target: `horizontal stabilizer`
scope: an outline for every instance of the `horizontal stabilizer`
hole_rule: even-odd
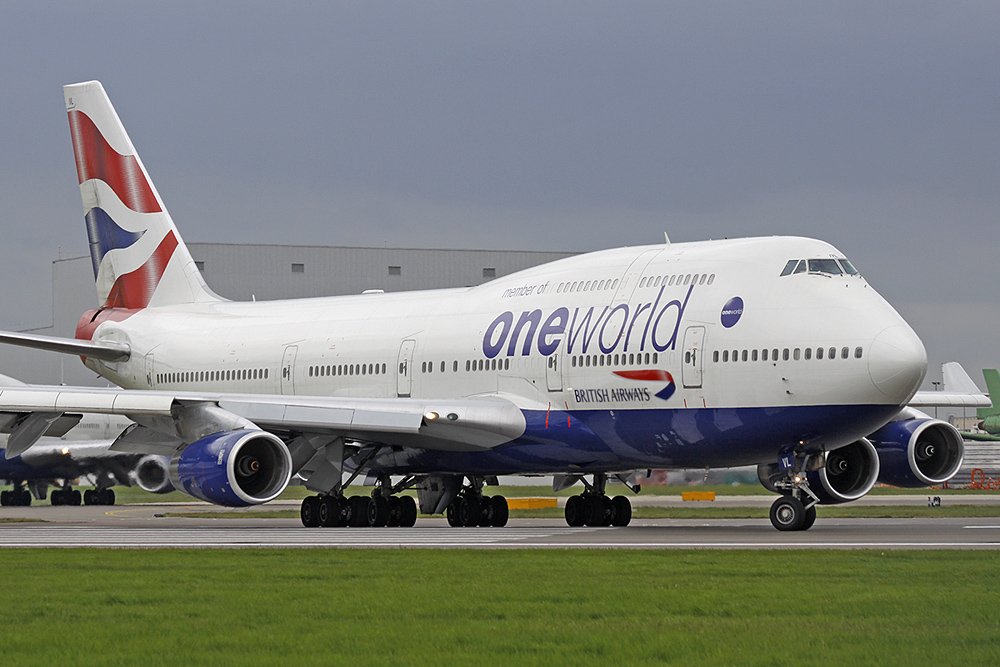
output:
[[[53,337],[48,336],[0,331],[0,343],[4,343],[37,349],[91,358],[109,362],[118,362],[126,360],[130,357],[130,348],[124,344],[107,341],[91,341]]]

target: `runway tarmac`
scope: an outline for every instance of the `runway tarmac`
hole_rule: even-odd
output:
[[[744,549],[834,548],[841,549],[1000,549],[1000,518],[848,519],[820,518],[810,531],[790,533],[777,532],[766,519],[676,519],[636,520],[627,528],[568,528],[561,519],[513,519],[506,528],[449,528],[443,518],[419,519],[415,528],[380,528],[306,529],[296,519],[188,518],[161,516],[167,512],[208,510],[208,505],[165,504],[106,507],[55,507],[3,508],[0,518],[40,519],[45,522],[0,523],[0,548],[31,547],[154,548],[452,548],[505,549],[515,548]]]

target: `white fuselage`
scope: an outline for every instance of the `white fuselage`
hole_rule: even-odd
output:
[[[675,448],[709,436],[695,421],[710,419],[718,433],[727,432],[726,419],[747,425],[739,410],[754,409],[753,422],[788,408],[841,410],[866,405],[873,409],[852,427],[814,432],[798,425],[799,437],[778,429],[782,437],[812,438],[821,448],[836,448],[864,435],[911,397],[927,368],[923,346],[904,320],[860,275],[807,272],[780,275],[788,261],[844,257],[828,243],[803,238],[773,237],[613,249],[564,259],[469,288],[248,303],[227,301],[143,309],[120,321],[81,322],[81,336],[126,343],[133,351],[129,360],[113,364],[88,359],[88,365],[122,387],[237,393],[288,394],[319,396],[442,398],[500,394],[528,413],[609,414],[620,431],[627,416],[660,410],[673,424],[661,433],[642,420],[646,443],[665,439]],[[722,456],[725,461],[745,461],[758,455],[754,454]],[[655,459],[655,446],[629,461]],[[692,419],[692,433],[684,434],[683,420]],[[662,456],[664,464],[679,460],[674,454]]]

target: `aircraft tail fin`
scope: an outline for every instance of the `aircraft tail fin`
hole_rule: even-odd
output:
[[[100,307],[134,309],[220,299],[207,286],[188,251],[100,82],[91,81],[63,86],[71,132]]]
[[[981,408],[977,409],[977,417],[984,418],[994,415],[1000,414],[1000,406],[997,405],[1000,400],[1000,372],[996,369],[984,369],[983,374],[987,385],[988,393],[993,403],[993,408]]]

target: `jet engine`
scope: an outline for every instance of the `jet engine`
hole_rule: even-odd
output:
[[[869,492],[878,479],[880,467],[879,458],[875,448],[868,439],[863,438],[846,446],[826,452],[824,465],[818,469],[807,473],[810,488],[817,496],[822,504],[836,504],[857,500]]]
[[[944,483],[956,474],[964,459],[964,442],[961,434],[952,424],[936,419],[926,418],[922,419],[908,419],[890,423],[872,435],[881,465],[880,482],[899,487],[924,487]]]
[[[175,490],[169,475],[170,459],[163,456],[148,455],[140,459],[133,472],[134,483],[147,492],[158,494],[166,493]]]
[[[262,430],[243,429],[216,433],[190,444],[170,460],[170,480],[177,489],[191,496],[219,505],[238,507],[265,503],[277,497],[287,486],[291,478],[292,460],[288,449],[277,436]]]

